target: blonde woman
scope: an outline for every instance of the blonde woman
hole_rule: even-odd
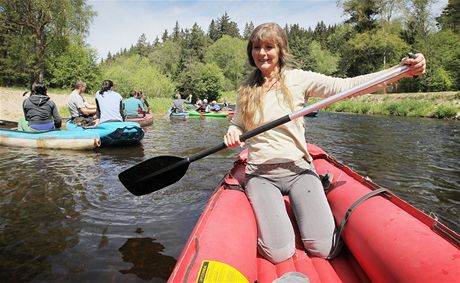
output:
[[[260,254],[275,264],[291,257],[295,251],[295,234],[284,205],[283,195],[289,196],[304,247],[309,255],[326,258],[331,250],[333,235],[335,227],[334,220],[320,180],[312,164],[312,158],[307,150],[303,119],[298,119],[265,132],[247,140],[248,150],[245,191],[254,211],[258,226],[258,249]],[[257,26],[248,40],[247,55],[250,63],[255,69],[240,86],[235,112],[227,133],[224,137],[224,142],[228,147],[243,146],[238,137],[247,131],[303,108],[307,97],[328,97],[379,76],[379,72],[348,79],[330,77],[317,73],[296,69],[293,58],[289,53],[287,37],[283,29],[276,23],[268,23]],[[417,54],[415,59],[403,59],[401,63],[410,65],[410,71],[395,80],[424,73],[426,64],[423,54]],[[366,93],[373,92],[383,85],[370,90]]]

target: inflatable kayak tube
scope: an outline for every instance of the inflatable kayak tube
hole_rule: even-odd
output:
[[[189,115],[189,113],[187,112],[181,112],[179,113],[171,112],[169,117],[171,118],[169,119],[180,120],[184,120],[188,119]]]
[[[102,123],[95,127],[84,127],[78,126],[69,120],[66,124],[68,130],[70,131],[94,133],[99,135],[101,143],[101,146],[112,146],[125,145],[136,144],[140,142],[144,136],[144,131],[138,123],[134,122],[108,122]]]
[[[359,175],[330,156],[317,146],[307,145],[314,160],[314,164],[319,174],[331,173],[335,176],[327,192],[327,196],[337,225],[343,222],[344,216],[349,215],[342,233],[343,247],[335,259],[329,260],[309,256],[304,252],[298,233],[296,237],[296,252],[291,258],[278,264],[274,264],[261,257],[257,252],[257,227],[251,206],[241,188],[244,178],[245,161],[247,152],[243,151],[228,174],[219,185],[209,201],[185,245],[168,282],[271,282],[288,272],[300,272],[308,277],[311,282],[460,282],[460,236],[439,222],[410,205],[366,178]],[[287,211],[291,213],[289,199],[285,197]]]
[[[205,112],[191,111],[186,112],[188,113],[190,117],[214,117],[225,118],[229,115],[228,114],[227,112]]]
[[[86,132],[76,132],[65,130],[56,130],[40,132],[26,132],[14,130],[0,129],[0,145],[4,146],[36,148],[57,149],[80,150],[90,150],[100,146],[100,139],[98,133]]]
[[[153,115],[149,113],[142,117],[127,117],[125,120],[125,122],[134,122],[138,123],[141,127],[145,127],[153,124]]]

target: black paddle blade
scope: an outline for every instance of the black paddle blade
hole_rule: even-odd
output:
[[[188,159],[172,156],[160,156],[151,158],[136,165],[124,171],[119,174],[119,179],[124,186],[134,195],[139,196],[147,194],[159,190],[176,182],[184,176],[190,163]]]

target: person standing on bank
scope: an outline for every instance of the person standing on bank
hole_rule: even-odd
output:
[[[258,225],[258,252],[273,263],[279,263],[291,257],[295,251],[295,234],[284,204],[283,195],[289,196],[304,248],[310,256],[326,258],[331,250],[335,225],[332,213],[329,206],[320,180],[314,169],[311,157],[307,150],[304,123],[303,119],[297,119],[260,134],[248,140],[248,156],[246,170],[245,192],[252,206]],[[247,131],[303,108],[305,100],[309,97],[327,97],[348,89],[378,76],[381,72],[345,79],[331,77],[313,72],[296,69],[293,57],[289,54],[287,37],[283,29],[276,23],[268,23],[257,26],[248,40],[247,55],[250,63],[255,69],[240,86],[234,115],[223,142],[229,147],[243,146],[239,139],[240,135]],[[401,63],[409,65],[410,71],[395,80],[424,73],[426,64],[423,54],[417,54],[415,59],[403,59]],[[373,89],[369,89],[368,93],[376,91],[380,86]]]
[[[23,103],[23,107],[24,117],[19,120],[18,125],[18,131],[45,131],[57,129],[61,127],[62,120],[60,116],[56,105],[47,94],[47,90],[44,84],[40,83],[33,83],[32,87],[31,94]]]
[[[106,122],[112,122],[123,121],[124,119],[123,99],[120,94],[112,90],[113,84],[112,80],[105,80],[102,84],[101,88],[96,94],[96,108],[97,106],[96,117],[97,115],[96,125]]]
[[[76,124],[80,123],[85,125],[89,125],[94,124],[94,117],[96,113],[96,106],[92,105],[87,102],[83,96],[83,94],[86,90],[86,84],[83,80],[78,80],[75,84],[74,89],[70,95],[67,103],[69,111],[71,115],[71,120]]]

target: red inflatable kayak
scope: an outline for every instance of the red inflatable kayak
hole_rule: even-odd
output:
[[[257,227],[251,207],[239,184],[244,178],[245,151],[241,154],[229,173],[218,187],[208,203],[187,242],[170,277],[168,282],[270,282],[288,272],[295,271],[305,274],[313,282],[460,282],[460,236],[439,222],[410,205],[366,178],[359,175],[330,156],[317,146],[309,145],[309,150],[314,159],[315,166],[319,174],[330,172],[334,175],[331,185],[327,192],[327,197],[334,215],[337,225],[345,221],[345,228],[342,232],[344,247],[334,260],[327,260],[308,256],[301,247],[299,236],[296,252],[292,258],[276,265],[266,260],[257,254]],[[286,197],[286,208],[290,211],[289,201]]]

